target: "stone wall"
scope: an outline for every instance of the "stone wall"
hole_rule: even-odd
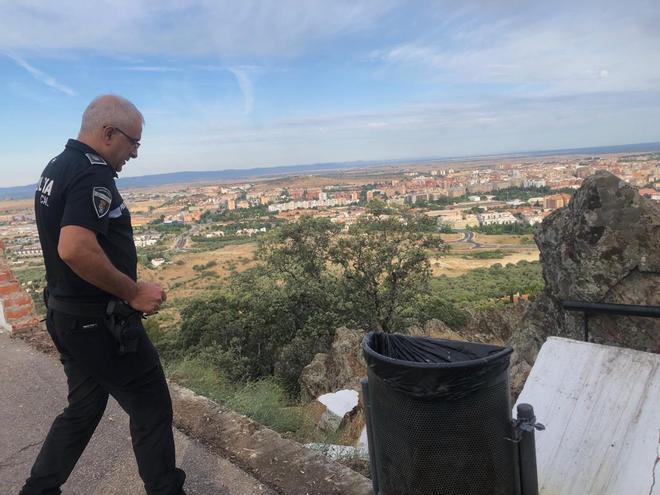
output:
[[[586,179],[567,207],[557,210],[543,221],[534,238],[539,248],[546,288],[526,311],[519,329],[512,336],[511,343],[515,350],[512,369],[514,378],[530,369],[543,342],[550,335],[584,340],[584,316],[582,312],[567,312],[560,303],[567,300],[604,303],[647,305],[660,305],[660,204],[639,195],[637,189],[608,172],[602,171]],[[589,318],[589,340],[596,343],[619,346],[650,352],[660,352],[660,319],[603,315],[594,315]]]
[[[34,313],[34,306],[32,298],[21,288],[20,284],[15,278],[11,270],[4,262],[2,255],[2,247],[0,244],[0,331],[8,331],[12,334],[29,331],[40,326],[39,320]]]

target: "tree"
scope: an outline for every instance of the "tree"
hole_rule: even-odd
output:
[[[256,256],[262,262],[259,266],[231,276],[221,291],[203,300],[191,302],[183,311],[180,344],[186,354],[193,353],[204,355],[232,381],[245,381],[270,376],[278,377],[293,396],[298,393],[298,380],[303,367],[308,364],[316,353],[327,351],[333,341],[335,329],[343,325],[387,331],[405,330],[404,318],[429,312],[411,310],[428,290],[430,272],[426,248],[442,246],[433,220],[425,216],[388,208],[382,201],[368,205],[366,214],[345,234],[328,219],[308,217],[272,230],[260,240]]]
[[[430,270],[426,248],[433,247],[444,249],[440,237],[432,235],[436,229],[433,220],[426,216],[416,214],[410,210],[402,210],[390,208],[380,201],[374,201],[367,206],[367,214],[359,218],[349,231],[349,235],[339,238],[332,251],[332,260],[341,267],[341,283],[345,304],[345,319],[358,328],[381,330],[387,332],[404,330],[403,314],[416,300],[419,294],[429,291]]]
[[[308,216],[303,216],[299,221],[286,224],[277,229],[273,229],[264,239],[260,240],[257,254],[258,258],[265,262],[267,267],[280,275],[295,282],[300,281],[302,277],[319,280],[325,270],[333,237],[337,235],[340,228],[327,219]]]

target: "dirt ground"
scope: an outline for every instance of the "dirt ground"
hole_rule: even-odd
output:
[[[20,212],[27,209],[32,210],[34,203],[34,198],[27,198],[29,199],[11,200],[4,200],[0,201],[0,214],[8,214]]]
[[[216,284],[229,275],[231,266],[235,266],[236,271],[242,271],[255,265],[253,259],[256,248],[256,243],[247,243],[249,244],[230,245],[217,250],[199,253],[188,252],[175,255],[172,261],[154,269],[140,268],[140,275],[146,279],[155,281],[164,284],[168,292],[170,300],[198,296],[203,294],[211,284]],[[214,260],[216,265],[204,270],[216,273],[217,277],[200,277],[201,271],[192,267],[196,265],[204,265]]]
[[[459,241],[465,237],[462,233],[453,233],[451,234],[440,234],[440,238],[446,243],[454,243]]]
[[[535,247],[533,240],[533,235],[530,234],[526,235],[490,235],[475,233],[474,236],[474,241],[478,243],[490,244],[494,244],[517,245],[517,244],[528,245],[531,247]]]
[[[162,205],[164,200],[158,199],[159,200],[137,201],[129,202],[128,206],[132,214],[133,213],[144,213],[148,212],[150,207],[157,208]]]
[[[464,259],[460,257],[452,256],[446,256],[439,258],[436,257],[431,259],[431,263],[432,273],[434,277],[445,275],[451,277],[458,277],[473,269],[489,267],[497,263],[504,265],[510,263],[516,263],[522,260],[531,261],[538,261],[539,257],[538,249],[534,246],[532,249],[519,251],[510,253],[499,259]]]
[[[232,265],[239,272],[255,265],[254,256],[256,249],[256,242],[247,244],[231,245],[217,250],[199,253],[190,252],[178,254],[168,263],[156,269],[148,269],[140,267],[142,277],[164,284],[167,289],[171,301],[178,299],[200,296],[212,285],[220,283],[230,273]],[[473,269],[488,267],[496,263],[504,264],[515,263],[522,260],[538,261],[538,250],[535,245],[522,244],[523,240],[530,236],[482,235],[476,240],[487,245],[483,248],[473,249],[471,245],[454,241],[462,239],[463,234],[441,234],[443,241],[451,244],[451,253],[446,256],[431,258],[432,276],[459,276]],[[469,252],[490,251],[500,245],[517,246],[510,251],[505,248],[506,255],[496,259],[463,259],[460,254]],[[217,277],[200,277],[200,270],[194,270],[193,266],[206,264],[213,260],[216,265],[206,270],[215,273]]]

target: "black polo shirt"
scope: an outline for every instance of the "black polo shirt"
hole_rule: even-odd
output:
[[[109,164],[90,147],[74,139],[70,139],[63,152],[48,163],[37,185],[35,196],[36,221],[44,258],[49,292],[60,299],[93,302],[109,300],[113,296],[77,276],[60,258],[57,250],[61,227],[72,225],[80,226],[96,232],[99,244],[115,267],[133,279],[137,280],[137,257],[129,211],[115,185],[116,174]]]

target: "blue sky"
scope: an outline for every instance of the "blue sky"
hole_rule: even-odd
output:
[[[122,174],[127,176],[187,170],[210,170],[335,161],[416,158],[660,141],[660,1],[556,1],[488,0],[439,1],[355,0],[298,1],[142,0],[68,1],[0,0],[0,187],[35,183],[45,163],[62,149],[67,138],[77,136],[82,111],[94,96],[105,93],[121,94],[137,104],[147,118],[139,160],[129,162]]]

